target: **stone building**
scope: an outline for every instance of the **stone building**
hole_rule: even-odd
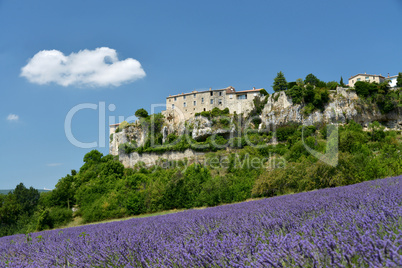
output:
[[[190,93],[183,93],[175,95],[170,95],[166,99],[166,111],[162,112],[168,120],[172,120],[176,122],[190,119],[196,115],[194,114],[206,111],[210,111],[216,107],[222,110],[223,109],[228,108],[231,115],[235,112],[238,114],[242,113],[246,114],[252,110],[254,105],[252,100],[256,97],[260,98],[263,96],[260,91],[263,90],[254,88],[250,90],[237,91],[232,87],[226,87],[228,88],[214,90],[210,89],[206,91],[193,91]]]
[[[380,74],[381,75],[374,75],[363,73],[365,74],[358,74],[353,76],[349,78],[348,83],[349,87],[354,87],[355,83],[359,81],[370,82],[370,83],[372,82],[381,83],[385,81],[385,77]]]

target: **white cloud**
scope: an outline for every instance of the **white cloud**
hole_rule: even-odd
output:
[[[47,164],[46,165],[46,166],[51,167],[61,166],[63,164],[61,163],[49,163]]]
[[[14,122],[18,121],[19,120],[19,116],[15,114],[9,114],[6,119],[9,121]]]
[[[68,86],[72,85],[77,86],[96,87],[115,86],[119,86],[124,83],[132,82],[138,79],[145,77],[145,73],[139,61],[131,58],[119,61],[116,50],[106,47],[101,47],[94,50],[82,50],[76,53],[72,53],[66,57],[62,52],[55,50],[43,50],[34,55],[28,62],[28,64],[21,69],[21,76],[27,78],[30,82],[42,85],[44,84],[55,83],[64,86]]]

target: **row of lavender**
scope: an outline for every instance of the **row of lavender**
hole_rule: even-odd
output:
[[[29,235],[16,235],[0,239],[0,266],[13,267],[42,267],[63,266],[92,267],[96,266],[109,267],[289,267],[402,267],[402,176],[348,186],[236,204],[160,216],[36,233]]]

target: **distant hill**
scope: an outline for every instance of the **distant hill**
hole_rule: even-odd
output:
[[[5,190],[0,190],[0,194],[4,194],[5,195],[14,190],[15,189],[3,189]],[[45,192],[51,191],[52,190],[37,189],[40,193]]]

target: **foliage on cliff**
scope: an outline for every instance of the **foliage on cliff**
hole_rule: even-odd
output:
[[[367,82],[363,81],[359,81],[355,83],[355,90],[357,95],[368,102],[372,104],[377,104],[382,114],[388,113],[392,111],[397,107],[402,104],[402,94],[401,89],[391,90],[389,86],[388,81],[386,81],[380,84],[374,82],[372,83]]]

